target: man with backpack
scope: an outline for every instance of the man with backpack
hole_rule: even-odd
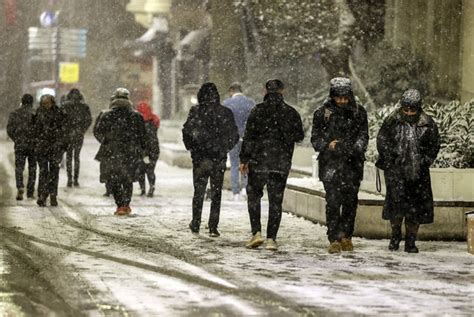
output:
[[[207,182],[210,177],[211,193],[211,208],[209,220],[209,231],[211,238],[220,236],[218,229],[223,181],[226,164],[227,154],[239,140],[238,130],[235,124],[232,111],[220,104],[220,96],[214,83],[204,83],[198,93],[198,105],[192,107],[182,130],[184,143],[187,150],[191,152],[193,164],[193,174],[194,194],[192,206],[193,216],[189,227],[192,233],[199,234],[202,210]]]

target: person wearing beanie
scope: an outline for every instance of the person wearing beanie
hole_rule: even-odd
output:
[[[221,198],[224,174],[226,167],[227,154],[239,140],[238,130],[231,110],[221,105],[219,91],[214,83],[204,83],[197,93],[198,105],[191,107],[186,121],[183,126],[182,132],[184,145],[191,154],[193,166],[193,178],[194,192],[192,204],[192,220],[189,225],[191,232],[197,235],[200,231],[201,217],[206,188],[209,178],[211,191],[211,207],[208,225],[211,238],[220,236],[218,228],[220,214]]]
[[[34,99],[32,95],[28,94],[24,94],[21,99],[20,107],[14,110],[9,116],[7,126],[7,133],[9,138],[14,142],[15,160],[15,175],[17,191],[16,200],[23,200],[24,191],[23,172],[25,168],[26,162],[28,159],[28,171],[27,194],[27,198],[34,198],[37,163],[34,153],[34,114],[33,103]]]
[[[146,132],[145,124],[142,115],[133,109],[133,105],[128,98],[129,97],[128,90],[122,88],[117,90],[111,98],[110,109],[103,112],[94,129],[94,134],[101,144],[98,152],[94,158],[100,162],[100,181],[109,186],[114,197],[117,208],[114,214],[120,216],[129,215],[132,211],[130,205],[133,192],[133,182],[138,181],[138,172],[140,167],[143,163],[144,153],[147,151]]]
[[[267,188],[269,205],[269,214],[266,233],[266,250],[276,251],[278,247],[276,240],[282,216],[282,203],[287,180],[291,167],[295,143],[304,140],[304,133],[301,118],[297,111],[285,102],[283,97],[284,85],[279,79],[268,80],[265,86],[266,92],[263,102],[255,106],[248,119],[244,135],[240,157],[241,164],[240,169],[243,174],[248,174],[247,194],[248,198],[248,209],[252,233],[252,237],[246,244],[246,248],[257,248],[265,242],[261,234],[261,201],[265,184]]]
[[[35,137],[35,154],[37,158],[40,171],[39,172],[38,197],[37,204],[41,207],[45,207],[48,196],[50,197],[50,202],[51,206],[58,206],[58,200],[57,202],[60,163],[63,155],[66,150],[67,145],[65,137],[66,133],[66,115],[57,105],[54,96],[48,94],[41,96],[39,106],[36,112],[34,121]]]
[[[311,140],[314,150],[319,153],[318,158],[318,177],[323,183],[325,191],[327,236],[330,243],[328,253],[339,253],[343,251],[353,251],[354,247],[352,241],[358,201],[358,193],[363,174],[365,155],[368,143],[368,123],[366,110],[356,101],[353,92],[350,78],[337,77],[330,80],[330,87],[329,96],[314,113]]]
[[[385,201],[382,214],[382,219],[390,221],[392,233],[388,248],[392,251],[398,250],[402,237],[401,227],[405,220],[405,240],[404,251],[410,253],[419,253],[415,243],[420,224],[428,224],[434,221],[434,207],[429,168],[435,160],[440,148],[440,138],[437,126],[433,119],[423,111],[421,94],[416,89],[409,89],[403,93],[400,102],[400,107],[387,117],[384,121],[377,137],[377,148],[379,155],[376,166],[384,171],[386,190]]]
[[[73,87],[67,95],[62,107],[63,111],[66,113],[68,130],[67,137],[66,165],[68,178],[66,187],[79,186],[80,154],[84,140],[84,135],[92,122],[90,107],[85,102],[82,93],[77,89]],[[73,159],[74,161],[74,175],[73,172]]]
[[[139,183],[141,190],[141,197],[146,194],[146,178],[148,178],[149,188],[147,196],[149,197],[153,197],[155,189],[155,168],[159,157],[160,151],[159,142],[157,133],[160,126],[160,117],[153,113],[151,106],[145,101],[140,101],[137,106],[137,110],[144,118],[147,135],[147,141],[149,151],[145,153],[145,157],[149,158],[149,162],[144,162],[143,168],[140,173],[139,179]]]

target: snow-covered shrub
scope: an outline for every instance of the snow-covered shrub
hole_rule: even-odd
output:
[[[458,101],[453,101],[447,104],[443,104],[437,103],[429,105],[424,105],[424,111],[433,117],[438,126],[441,140],[441,148],[433,167],[437,167],[474,168],[474,99],[463,104]],[[383,107],[373,113],[369,114],[369,144],[366,156],[368,161],[375,162],[378,156],[376,148],[376,137],[384,119],[398,107],[398,105],[392,105]]]

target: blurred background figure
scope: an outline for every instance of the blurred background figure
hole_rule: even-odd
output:
[[[137,110],[142,116],[145,122],[146,134],[146,141],[148,144],[148,148],[144,155],[145,159],[139,178],[139,183],[141,190],[141,194],[143,197],[146,193],[146,178],[148,178],[149,188],[147,196],[149,197],[153,197],[155,189],[155,169],[160,153],[159,141],[157,133],[160,126],[160,118],[158,115],[154,114],[149,104],[145,101],[140,101],[137,106]]]
[[[36,168],[37,162],[34,153],[34,144],[33,140],[34,134],[34,125],[33,127],[34,114],[33,103],[34,99],[32,95],[28,94],[24,94],[22,97],[20,107],[13,111],[9,116],[7,126],[7,134],[14,143],[15,157],[15,172],[17,191],[16,200],[23,200],[24,191],[23,172],[25,168],[26,160],[28,160],[28,172],[27,195],[28,198],[33,198],[34,196],[36,176]]]

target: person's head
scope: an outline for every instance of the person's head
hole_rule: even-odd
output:
[[[415,89],[409,89],[403,93],[400,103],[403,114],[407,116],[414,116],[420,113],[422,109],[422,100],[421,95],[419,91]]]
[[[21,99],[21,104],[27,106],[31,106],[33,105],[34,99],[32,95],[30,94],[24,94]]]
[[[67,100],[77,101],[81,101],[83,98],[83,97],[79,89],[75,88],[72,88],[67,95]]]
[[[147,101],[139,101],[137,105],[137,111],[138,111],[143,114],[150,114],[152,113],[152,109],[150,105]]]
[[[208,82],[203,84],[199,90],[197,96],[199,105],[200,104],[208,104],[219,103],[220,101],[220,96],[217,88],[215,84],[211,82]]]
[[[111,100],[120,99],[125,99],[129,100],[130,93],[128,89],[124,88],[117,88],[114,92],[112,96],[111,95]]]
[[[267,94],[270,93],[277,93],[282,94],[284,90],[284,85],[282,81],[278,79],[271,79],[266,82],[265,87]]]
[[[39,106],[45,108],[45,109],[49,109],[51,108],[56,104],[54,96],[50,95],[51,94],[41,95]]]
[[[330,80],[330,96],[334,101],[337,106],[343,107],[349,104],[353,95],[351,80],[349,78],[341,77],[337,77]]]
[[[243,92],[241,84],[239,82],[235,82],[231,84],[229,88],[229,92],[230,96],[232,96],[237,93],[241,93]]]

